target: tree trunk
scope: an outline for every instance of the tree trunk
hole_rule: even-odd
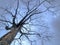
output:
[[[0,39],[0,45],[2,45],[3,42],[3,45],[10,45],[11,43],[14,39],[16,35],[19,30],[18,28],[12,28],[10,32],[9,32]]]

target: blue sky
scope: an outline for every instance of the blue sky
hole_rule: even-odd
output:
[[[50,33],[52,33],[52,36],[54,32],[56,34],[55,36],[56,36],[56,37],[53,38],[52,39],[51,41],[45,41],[43,42],[44,43],[44,45],[60,45],[60,43],[59,42],[57,43],[57,41],[59,41],[60,39],[59,40],[57,36],[58,34],[56,34],[58,31],[56,32],[57,31],[52,29],[51,22],[53,19],[55,17],[53,16],[55,14],[51,13],[51,12],[47,11],[39,15],[43,15],[42,17],[43,19],[42,19],[49,26],[49,30],[48,31],[50,31]],[[15,5],[12,5],[12,3],[16,3],[16,2],[14,2],[14,0],[12,0],[12,1],[10,0],[5,1],[5,0],[0,0],[0,8],[2,6],[2,7],[5,7],[5,8],[8,7],[10,9],[9,7],[11,6],[12,9],[13,9],[12,12],[15,10],[12,8],[12,6],[15,6]],[[27,45],[30,45],[29,41],[25,39],[23,40],[23,38],[22,39],[23,40],[22,43],[23,43],[23,45],[26,45],[27,44]],[[25,13],[23,13],[26,10],[24,9],[24,5],[23,4],[19,4],[23,6],[21,7],[21,13],[24,16]],[[2,31],[0,30],[0,37],[2,36],[8,32],[6,30],[2,30]],[[34,26],[30,26],[33,27],[32,30],[37,30],[37,33],[39,30],[38,29],[40,29],[40,27],[38,27],[38,29],[35,27]],[[59,5],[60,3],[59,3],[60,1],[59,0],[58,1],[56,0],[56,2],[54,2],[54,4],[52,6],[56,3],[56,5]],[[42,11],[45,10],[45,7],[42,5],[40,8]],[[41,44],[41,40],[38,40],[36,43],[37,43],[37,45],[40,45]],[[59,9],[59,7],[56,7],[57,8],[51,9],[52,11],[56,10],[58,8]],[[48,3],[46,4],[47,7],[49,4]],[[20,17],[18,17],[18,21],[20,19]],[[19,43],[16,41],[16,45]],[[33,45],[35,45],[35,42],[33,42]],[[19,34],[16,36],[17,37],[19,36]],[[2,10],[0,12],[3,12]],[[59,12],[57,12],[57,15]],[[11,44],[13,45],[14,43]],[[36,37],[35,39],[37,39]],[[49,1],[51,1],[49,0]],[[10,2],[8,3],[8,2]],[[43,7],[41,8],[41,7]],[[8,18],[10,18],[8,17]],[[10,1],[11,1],[11,2]],[[52,2],[53,3],[53,2]],[[9,6],[8,5],[9,5]],[[22,8],[23,7],[23,8]],[[24,11],[23,11],[24,10]],[[35,16],[36,17],[36,16]],[[38,16],[37,16],[38,17]],[[42,31],[43,32],[43,31]],[[23,36],[24,37],[24,36]],[[28,42],[28,43],[27,43]]]

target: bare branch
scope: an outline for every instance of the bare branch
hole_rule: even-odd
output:
[[[19,5],[19,0],[17,2],[17,7],[15,11],[15,16],[16,16],[18,11]]]
[[[8,14],[12,15],[13,18],[13,13],[7,9],[6,9],[2,7],[0,7],[2,9],[6,11],[8,12],[6,13],[10,13]]]
[[[27,4],[27,11],[28,9],[27,13],[30,11],[29,6],[30,1],[28,1]]]
[[[23,26],[23,28],[27,31],[29,30],[27,28]]]
[[[39,26],[49,28],[49,27],[43,25],[35,24],[34,24],[24,23],[32,26]]]
[[[43,13],[50,9],[51,8],[53,7],[47,7],[47,9],[41,12],[37,12],[37,13],[36,12],[29,15],[23,22],[27,22],[25,21],[29,20],[29,18],[36,14],[37,14]],[[34,9],[34,11],[35,11],[35,10]]]
[[[31,44],[32,45],[32,42],[26,34],[25,36]]]
[[[13,24],[9,21],[0,19],[0,21],[5,22],[9,22],[7,23]]]
[[[25,19],[27,18],[28,19],[27,17],[29,16],[29,18],[33,15],[30,15],[32,12],[34,12],[41,4],[44,3],[46,0],[43,1],[43,2],[40,3],[38,6],[24,16],[23,19],[19,23],[17,26],[19,26],[21,23],[24,23],[26,21]],[[29,15],[30,15],[30,16]],[[24,20],[25,20],[25,21]]]
[[[40,34],[36,32],[32,33],[31,32],[29,33],[23,33],[23,35],[38,35],[40,37],[42,36]]]
[[[13,17],[13,23],[15,26],[15,21],[18,10],[19,6],[19,0],[17,2],[17,7],[15,11],[15,15]]]
[[[21,11],[18,11],[18,15],[20,15],[23,19],[23,17],[20,12]]]

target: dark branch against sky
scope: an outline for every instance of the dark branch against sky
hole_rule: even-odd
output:
[[[27,45],[31,44],[32,45],[32,42],[36,42],[38,44],[35,45],[39,45],[40,44],[35,41],[38,40],[38,42],[42,41],[41,40],[42,38],[45,42],[46,40],[50,40],[50,38],[51,36],[49,31],[50,29],[48,24],[50,23],[52,15],[55,14],[53,12],[55,11],[52,11],[58,9],[56,8],[60,9],[56,6],[59,6],[60,2],[59,4],[59,0],[58,1],[54,0],[37,0],[39,1],[35,0],[36,1],[30,0],[11,0],[13,1],[9,0],[5,1],[7,0],[0,0],[0,18],[1,16],[0,21],[1,25],[4,25],[4,27],[2,26],[0,26],[4,28],[4,30],[10,30],[10,31],[15,28],[16,34],[17,32],[16,30],[18,29],[18,31],[20,34],[19,35],[21,36],[17,39],[14,39],[18,41],[17,42],[20,42],[17,44],[21,44],[21,43],[24,44],[24,40],[28,41],[26,42],[31,42]],[[21,40],[19,41],[18,39],[19,39]],[[37,39],[41,39],[39,40]],[[23,38],[24,37],[26,38]]]

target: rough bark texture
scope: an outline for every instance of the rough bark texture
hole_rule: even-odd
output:
[[[4,35],[0,40],[0,45],[10,45],[11,43],[14,39],[14,38],[16,35],[18,31],[17,27],[16,29],[14,28],[12,28],[11,31]]]

